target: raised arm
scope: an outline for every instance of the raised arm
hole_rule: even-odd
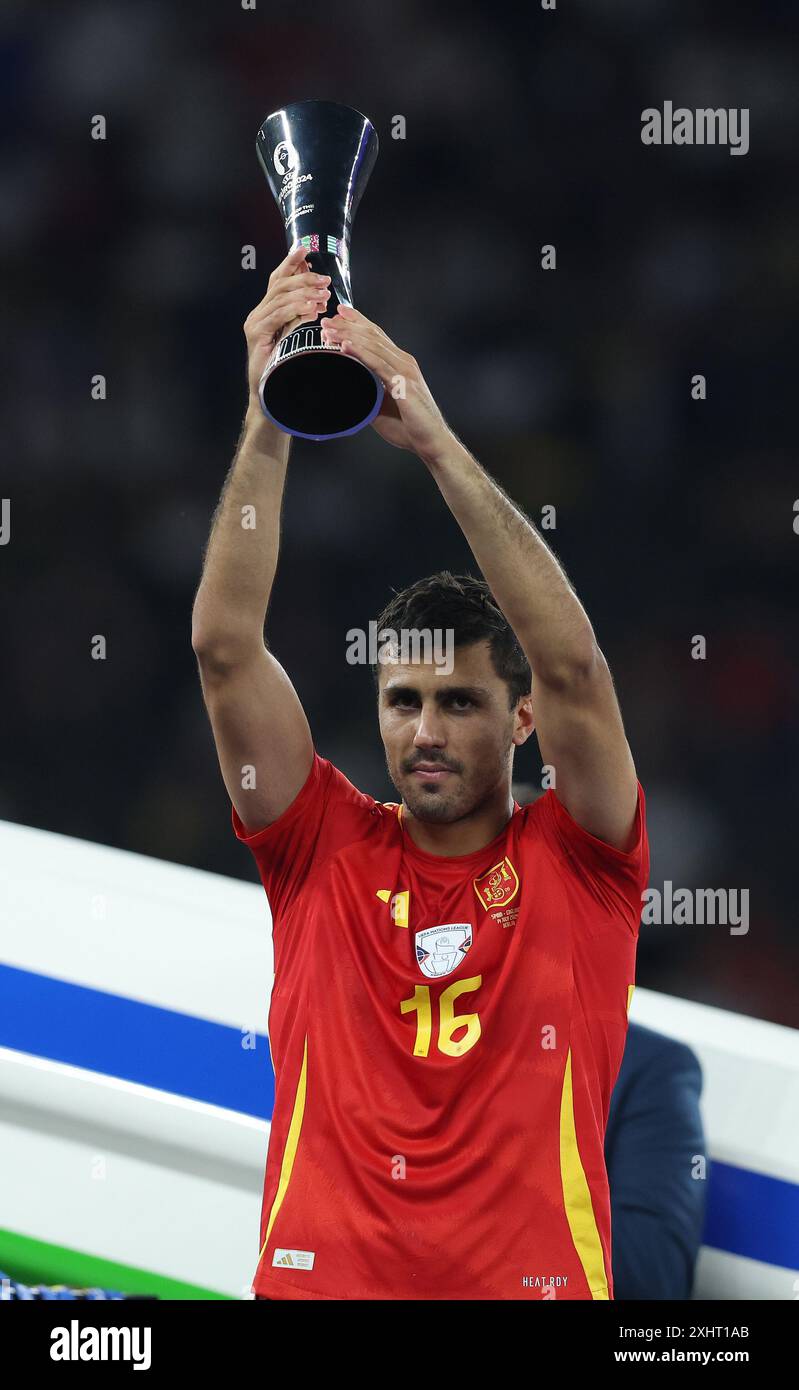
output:
[[[308,721],[288,675],[264,643],[264,625],[278,560],[281,508],[291,439],[263,417],[256,392],[267,356],[284,329],[309,317],[309,299],[322,306],[326,299],[325,279],[307,272],[304,250],[298,248],[271,274],[267,294],[243,325],[248,347],[248,405],[237,451],[215,512],[193,609],[192,645],[198,661],[202,687],[225,785],[245,828],[251,833],[271,823],[290,805],[305,782],[312,764],[313,748]]]
[[[521,644],[533,672],[532,704],[542,759],[554,768],[556,795],[572,816],[585,830],[619,850],[631,849],[637,800],[637,778],[610,672],[587,615],[556,558],[536,529],[459,442],[454,441],[425,461],[461,528],[492,592]]]
[[[533,672],[532,704],[543,761],[555,767],[555,793],[572,817],[590,833],[620,850],[631,849],[637,800],[637,778],[609,668],[597,644],[590,621],[558,561],[533,524],[516,507],[446,425],[414,358],[398,348],[379,327],[351,308],[339,308],[335,317],[324,321],[326,333],[380,375],[388,393],[374,426],[392,445],[412,451],[423,460],[458,523],[493,594],[523,648]]]

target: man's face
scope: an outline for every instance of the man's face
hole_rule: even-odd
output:
[[[384,664],[379,673],[379,722],[390,778],[413,816],[425,822],[454,823],[478,809],[499,793],[510,790],[513,748],[524,743],[534,727],[529,696],[510,710],[508,684],[495,673],[487,640],[454,649],[454,669],[445,676],[431,660]]]

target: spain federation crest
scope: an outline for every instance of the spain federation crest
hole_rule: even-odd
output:
[[[442,925],[421,930],[415,933],[415,945],[417,961],[423,974],[429,978],[438,978],[450,974],[464,959],[472,944],[472,925],[468,923]]]
[[[509,858],[505,857],[502,861],[491,868],[486,874],[473,881],[474,888],[480,903],[486,911],[505,906],[513,900],[519,890],[519,878]]]

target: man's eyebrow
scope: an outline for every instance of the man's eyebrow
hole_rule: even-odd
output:
[[[464,698],[475,700],[489,698],[490,693],[486,688],[476,685],[445,685],[438,686],[436,693],[436,700],[440,702],[449,698]],[[410,683],[399,678],[386,683],[383,693],[387,696],[394,693],[400,693],[418,698],[420,694],[419,690]]]

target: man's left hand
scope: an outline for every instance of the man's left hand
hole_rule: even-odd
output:
[[[372,425],[390,445],[416,453],[420,458],[433,458],[445,448],[453,436],[431,394],[415,358],[399,349],[380,328],[352,307],[339,305],[335,316],[321,319],[323,340],[340,344],[342,352],[356,357],[374,372],[386,389],[381,408]]]

